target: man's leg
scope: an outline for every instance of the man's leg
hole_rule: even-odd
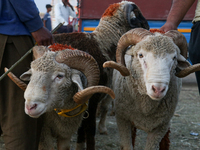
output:
[[[197,22],[193,25],[192,29],[189,45],[189,57],[193,65],[194,64],[200,63],[200,41],[199,43],[200,39],[200,22]],[[195,73],[197,81],[199,92],[200,94],[200,71],[199,71]]]
[[[24,109],[24,98],[23,96],[24,92],[18,87],[6,76],[0,83],[0,120],[1,126],[3,133],[3,137],[5,144],[6,150],[37,150],[38,146],[39,138],[42,125],[38,119],[34,119],[25,114]],[[10,67],[16,62],[33,46],[33,42],[29,36],[20,36],[18,37],[11,37],[7,40],[4,51],[0,70],[0,74],[4,74],[4,67]],[[30,54],[20,63],[11,71],[18,77],[24,72],[30,68],[30,63],[32,59],[32,55]],[[1,35],[0,38],[1,41]]]

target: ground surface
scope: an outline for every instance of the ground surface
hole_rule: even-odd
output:
[[[172,120],[171,122],[171,126],[170,141],[171,141],[170,150],[200,150],[200,95],[199,97],[197,86],[195,82],[194,75],[195,74],[193,74],[188,77],[183,79],[183,86],[180,97],[179,103],[177,107],[175,115]],[[118,135],[116,122],[114,116],[108,116],[107,121],[108,135],[100,135],[98,131],[97,130],[96,137],[96,150],[119,150],[119,137]],[[140,150],[144,149],[145,141],[146,134],[143,132],[138,130],[137,134],[136,145],[135,150]],[[75,145],[76,141],[76,134],[72,139],[71,144],[72,142],[72,150],[74,150]],[[0,150],[5,150],[3,143],[2,138],[0,138]],[[97,118],[97,124],[99,120]]]

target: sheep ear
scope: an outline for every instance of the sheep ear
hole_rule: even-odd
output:
[[[179,56],[178,54],[177,62],[178,60],[177,68],[180,70],[182,70],[190,66],[191,66],[189,62],[180,54]]]
[[[84,87],[83,86],[80,74],[80,72],[76,70],[72,69],[72,82],[76,84],[78,87],[78,91],[84,90],[83,89]]]
[[[45,52],[48,52],[49,50],[47,47],[43,46],[34,46],[33,49],[33,60],[37,59],[43,56]]]
[[[23,73],[20,77],[21,80],[26,81],[30,81],[30,78],[32,74],[31,70],[29,69],[27,72]]]

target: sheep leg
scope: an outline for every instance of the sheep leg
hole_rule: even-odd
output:
[[[158,150],[169,150],[170,141],[169,138],[170,129],[168,129],[167,133],[165,135],[162,139],[160,143],[160,149]]]
[[[162,139],[165,135],[167,131],[169,126],[167,125],[165,126],[164,126],[157,128],[154,130],[148,133],[147,140],[145,148],[145,150],[159,150],[159,144]]]
[[[96,114],[98,103],[94,101],[97,99],[91,99],[89,104],[88,113],[89,111],[89,116],[88,118],[84,120],[85,126],[86,142],[87,140],[86,144],[87,146],[87,150],[95,150],[95,141],[96,125]]]
[[[116,114],[116,119],[119,133],[120,139],[121,150],[132,150],[132,146],[130,145],[132,145],[131,134],[131,122],[126,120],[125,120],[121,117]]]
[[[83,119],[82,124],[83,125],[79,128],[78,133],[77,147],[76,150],[82,150],[84,149],[84,145],[85,141],[87,141],[86,144],[86,150],[95,150],[95,140],[94,136],[95,138],[96,126],[96,114],[97,104],[96,106],[92,104],[89,104],[88,113],[89,113],[89,117],[87,119]]]
[[[85,138],[84,125],[83,121],[85,120],[83,120],[81,125],[78,130],[77,135],[78,133],[77,139],[76,150],[82,150],[86,148],[85,142]]]
[[[115,116],[114,103],[113,99],[112,102],[112,107],[111,111],[110,116]]]
[[[109,96],[107,96],[101,101],[100,108],[100,120],[98,125],[98,129],[101,135],[102,134],[109,134],[107,133],[106,122],[106,118],[109,107],[112,100]]]
[[[85,141],[87,141],[86,144],[86,150],[95,150],[95,141],[94,137],[95,137],[96,124],[96,120],[93,121],[93,119],[96,119],[96,115],[88,113],[90,114],[89,118],[83,120],[82,123],[82,129],[79,129],[78,136],[78,141],[76,150],[82,150],[84,149],[84,145]],[[82,136],[81,134],[82,132]]]
[[[100,120],[98,125],[98,129],[101,135],[102,134],[106,134],[104,135],[108,134],[107,131],[106,124],[105,126],[106,120],[106,118],[108,110],[103,110],[101,113]]]
[[[135,144],[136,134],[136,129],[133,125],[132,128],[132,145],[134,149]]]
[[[57,149],[60,150],[70,150],[70,138],[63,138],[59,137],[57,141]],[[71,136],[70,135],[70,137],[71,137]]]

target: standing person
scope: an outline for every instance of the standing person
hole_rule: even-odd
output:
[[[38,45],[48,45],[53,44],[52,35],[44,26],[43,28],[43,23],[39,15],[39,12],[33,0],[0,0],[0,75],[4,74],[4,66],[9,68],[15,63],[30,49],[34,46],[33,37]],[[40,135],[40,131],[42,126],[42,117],[38,119],[34,119],[25,114],[24,109],[24,92],[18,87],[7,77],[4,77],[0,82],[0,125],[3,132],[3,137],[5,144],[5,150],[38,150],[38,144]],[[30,54],[11,71],[18,77],[30,68],[30,63],[32,60],[32,55]]]
[[[159,29],[166,32],[168,31],[171,30],[177,30],[177,28],[180,23],[183,19],[189,9],[195,1],[196,0],[173,0],[173,1],[170,12],[169,12],[166,23]],[[193,24],[190,38],[189,45],[189,57],[192,63],[195,64],[200,63],[200,23],[200,0],[198,0],[195,12],[195,14],[194,18],[192,22]],[[196,72],[195,73],[196,77],[199,91],[200,94],[200,71]]]
[[[43,21],[44,27],[46,27],[50,32],[52,30],[51,19],[51,17],[49,13],[51,12],[52,8],[53,7],[49,4],[47,4],[46,7],[47,11],[45,15],[44,16]]]
[[[76,18],[76,14],[73,7],[69,2],[69,0],[62,0],[62,2],[56,4],[55,7],[55,14],[56,24],[59,25],[57,24],[65,22],[57,31],[57,33],[69,33],[73,31],[73,28],[71,24],[70,26],[68,19],[69,21],[69,16],[73,16],[71,17]]]

